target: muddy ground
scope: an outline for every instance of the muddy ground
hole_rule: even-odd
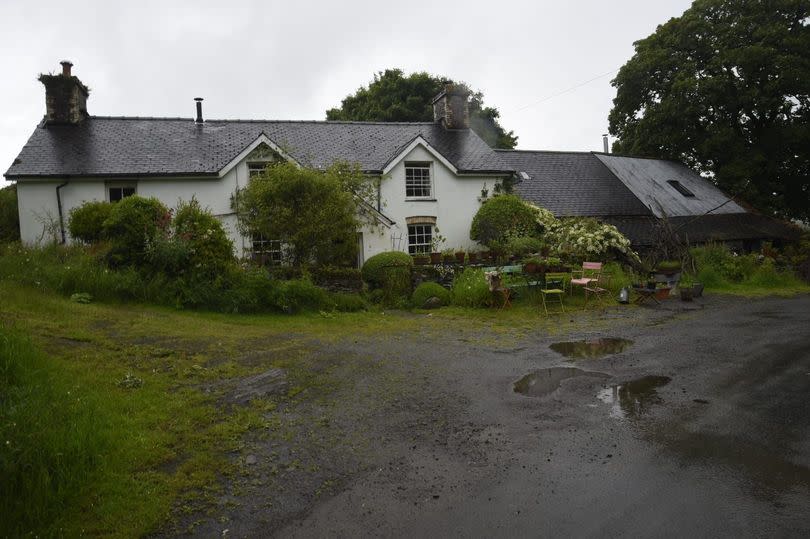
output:
[[[661,307],[621,308],[586,317],[574,312],[564,318],[585,321],[555,335],[536,331],[509,342],[458,320],[423,332],[344,338],[306,344],[319,380],[295,392],[279,370],[227,392],[223,405],[233,406],[266,383],[268,399],[266,428],[253,433],[232,459],[239,467],[211,506],[179,516],[174,532],[203,537],[354,537],[365,536],[450,537],[625,536],[810,536],[810,296],[792,298],[742,299],[710,296],[690,306],[674,300]],[[554,343],[585,340],[587,345],[554,348],[576,355],[570,359],[549,347]],[[595,358],[600,343],[611,354]],[[597,342],[606,338],[622,338],[628,343]],[[261,364],[260,354],[249,361]]]

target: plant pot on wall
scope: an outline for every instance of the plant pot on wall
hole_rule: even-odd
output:
[[[459,264],[464,264],[466,256],[466,253],[463,251],[458,251],[454,253],[456,263]]]
[[[470,264],[475,264],[477,261],[478,257],[478,253],[474,252],[469,252],[467,256],[468,256],[468,260]]]
[[[431,252],[430,255],[430,263],[436,265],[436,264],[440,264],[442,259],[442,254],[439,252]]]

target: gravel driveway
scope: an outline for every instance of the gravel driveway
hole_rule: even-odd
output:
[[[546,331],[525,335],[507,346],[490,344],[480,329],[470,330],[461,318],[420,334],[365,337],[312,345],[333,377],[343,381],[327,393],[306,395],[294,405],[273,410],[271,433],[252,437],[235,460],[243,467],[239,477],[229,482],[210,515],[197,517],[188,530],[198,536],[358,537],[363,536],[425,537],[650,536],[809,536],[810,525],[810,296],[750,299],[709,296],[685,311],[675,300],[659,308],[622,308],[597,316],[592,324],[551,336]]]

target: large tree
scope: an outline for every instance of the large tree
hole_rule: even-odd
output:
[[[333,108],[326,111],[327,120],[402,122],[433,121],[432,99],[443,89],[443,81],[453,82],[448,79],[423,72],[413,73],[406,76],[401,69],[388,69],[373,76],[374,80],[366,87],[359,88],[355,93],[344,98],[339,108]],[[469,110],[471,128],[492,147],[510,149],[516,146],[518,137],[511,131],[507,131],[499,124],[499,112],[496,108],[484,106],[483,95],[480,91],[471,93]]]
[[[609,117],[611,134],[618,138],[612,149],[620,153],[680,160],[714,179],[720,188],[747,201],[767,214],[804,219],[810,218],[810,12],[809,0],[698,0],[680,17],[670,19],[650,36],[635,43],[635,53],[612,82],[618,91]]]

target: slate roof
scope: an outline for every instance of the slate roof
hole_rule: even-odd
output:
[[[326,167],[336,160],[345,160],[358,163],[364,171],[378,172],[416,137],[421,136],[462,172],[508,172],[512,171],[489,146],[471,130],[447,130],[435,123],[328,122],[300,121],[209,120],[200,126],[191,119],[175,118],[134,118],[93,116],[78,125],[39,125],[5,175],[11,179],[23,176],[126,176],[215,175],[263,133],[303,166]]]
[[[573,152],[497,150],[502,159],[518,172],[526,172],[530,177],[519,182],[515,187],[516,194],[537,205],[548,209],[557,216],[651,215],[651,211],[601,162],[592,153]]]
[[[631,157],[609,154],[594,154],[619,180],[659,217],[689,216],[700,215],[710,212],[714,214],[731,213],[743,213],[745,210],[709,181],[681,163],[665,160]],[[675,180],[694,194],[694,197],[685,197],[667,182]]]
[[[783,221],[752,213],[730,213],[728,214],[713,214],[698,216],[684,216],[668,218],[670,225],[679,237],[692,243],[699,243],[711,241],[722,241],[768,239],[797,240],[802,233],[798,228]],[[602,220],[615,226],[637,247],[653,246],[657,240],[659,218],[639,216],[635,217],[607,217]]]

